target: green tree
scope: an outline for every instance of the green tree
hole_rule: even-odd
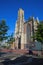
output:
[[[35,36],[37,41],[41,42],[41,47],[43,43],[43,24],[41,23],[39,23],[37,27],[36,36]],[[41,49],[42,51],[42,48]]]
[[[3,21],[0,21],[0,42],[2,42],[2,41],[7,39],[9,37],[5,34],[7,34],[8,28],[8,27],[5,20],[1,20]]]
[[[7,41],[7,42],[9,45],[10,46],[14,41],[15,43],[15,38],[13,36],[13,32],[9,37]]]

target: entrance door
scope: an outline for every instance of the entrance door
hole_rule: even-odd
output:
[[[18,49],[21,49],[21,36],[18,41]]]

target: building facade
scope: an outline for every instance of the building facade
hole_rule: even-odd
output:
[[[37,17],[35,21],[34,17],[30,17],[28,21],[25,21],[24,16],[24,11],[21,9],[19,9],[18,13],[18,17],[16,22],[15,31],[15,48],[18,49],[29,49],[32,45],[32,43],[34,40],[32,37],[36,31],[37,29],[37,25],[39,22],[38,18]]]

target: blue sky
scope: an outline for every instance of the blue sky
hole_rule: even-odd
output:
[[[12,33],[13,31],[14,33],[15,27],[15,26],[17,18],[19,8],[22,8],[24,11],[24,16],[26,21],[29,17],[29,16],[33,16],[32,15],[36,18],[37,17],[41,20],[43,20],[43,0],[0,0],[0,20],[5,19],[7,24],[9,27],[8,35]]]

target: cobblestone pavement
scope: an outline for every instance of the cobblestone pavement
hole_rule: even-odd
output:
[[[9,53],[3,53],[5,54],[0,53],[2,54],[0,57],[0,62],[5,61],[3,60],[8,59],[12,60],[17,58],[18,57],[22,56],[22,54],[17,54],[13,52],[14,53],[7,52]]]
[[[43,59],[41,58],[35,58],[24,56],[19,56],[21,57],[17,57],[15,60],[5,59],[5,61],[1,62],[0,61],[0,65],[43,65]]]
[[[4,51],[0,52],[0,65],[33,65],[31,64],[36,65],[41,65],[42,64],[43,65],[43,58],[35,58],[34,56],[34,58],[31,56],[29,56],[23,55],[29,51],[25,50],[2,50]]]

